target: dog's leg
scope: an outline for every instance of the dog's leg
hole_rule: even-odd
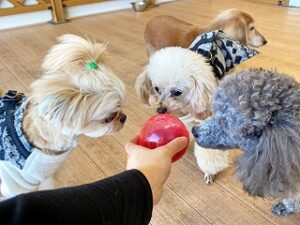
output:
[[[214,181],[214,175],[213,175],[206,173],[204,175],[204,179],[205,183],[209,185],[213,183]]]
[[[300,193],[293,196],[286,198],[283,199],[272,207],[272,213],[282,216],[286,216],[292,213],[299,212],[300,212]]]
[[[229,156],[227,151],[208,149],[201,147],[195,143],[194,149],[194,153],[197,161],[198,167],[199,165],[200,170],[204,172],[204,180],[206,184],[212,184],[214,180],[214,175],[215,175],[223,170],[229,166],[230,164]]]
[[[216,174],[222,171],[227,168],[230,164],[229,154],[227,151],[211,149],[204,148],[200,146],[195,142],[194,149],[194,154],[196,158],[197,163],[200,169],[204,174],[204,180],[207,185],[211,184],[214,182],[214,178]],[[179,118],[184,122],[188,129],[191,137],[193,137],[193,136],[191,132],[191,128],[201,121],[196,119],[190,114],[187,115]]]

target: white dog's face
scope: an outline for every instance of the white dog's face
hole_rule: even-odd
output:
[[[180,111],[188,112],[199,118],[203,118],[210,110],[210,98],[212,90],[216,87],[217,83],[210,65],[206,63],[204,57],[187,49],[176,47],[168,47],[155,52],[151,58],[149,63],[142,74],[140,74],[136,82],[136,90],[143,103],[147,104],[156,109],[157,113],[174,113]]]
[[[83,134],[90,137],[99,137],[117,132],[122,128],[126,120],[126,115],[122,112],[122,108],[124,99],[124,93],[107,93],[104,97],[98,109],[95,111],[99,111],[89,117],[83,126],[78,132],[78,134]]]
[[[123,104],[125,96],[125,89],[120,85],[116,82],[113,89],[106,93],[102,93],[105,95],[97,97],[100,104],[97,109],[95,109],[93,114],[90,115],[87,121],[79,132],[79,134],[83,134],[87,136],[94,137],[99,137],[117,132],[122,128],[126,120],[126,115],[122,111]]]
[[[86,135],[92,137],[98,137],[119,131],[123,126],[126,120],[126,115],[121,112],[125,97],[125,87],[121,80],[103,63],[102,56],[106,46],[98,43],[94,43],[90,41],[74,35],[65,35],[59,38],[60,43],[54,46],[44,60],[43,68],[46,74],[32,84],[32,92],[29,100],[36,109],[38,115],[65,135],[71,136]],[[91,70],[87,69],[86,64],[92,57],[95,68]]]
[[[31,102],[35,103],[39,115],[51,124],[60,129],[65,135],[86,135],[92,137],[98,137],[119,131],[123,126],[126,120],[126,115],[122,113],[122,108],[125,96],[125,87],[117,77],[109,70],[104,67],[93,74],[86,74],[82,76],[82,74],[65,73],[65,74],[60,73],[47,75],[32,84],[33,91],[31,95]]]
[[[157,84],[153,82],[152,85],[153,85],[153,89],[149,97],[149,104],[154,108],[155,108],[158,113],[175,113],[179,111],[184,111],[188,106],[189,98],[190,100],[191,96],[190,90],[182,83],[181,85],[178,81],[176,84],[168,84],[160,85],[162,84]]]

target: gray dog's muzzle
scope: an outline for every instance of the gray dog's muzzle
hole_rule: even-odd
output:
[[[196,140],[197,144],[201,146],[206,148],[219,149],[230,149],[239,147],[237,146],[236,146],[229,136],[225,133],[221,125],[217,123],[214,119],[209,119],[202,122],[198,125],[192,128],[192,132]]]

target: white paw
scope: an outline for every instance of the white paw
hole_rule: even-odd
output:
[[[204,179],[205,183],[209,185],[213,183],[214,181],[214,176],[209,174],[205,174],[204,177]]]

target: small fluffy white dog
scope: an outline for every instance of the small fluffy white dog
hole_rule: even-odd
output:
[[[220,79],[232,68],[236,65],[252,57],[258,53],[254,50],[250,49],[229,37],[221,31],[213,31],[198,36],[191,45],[189,49],[178,47],[169,47],[158,50],[150,57],[149,63],[138,77],[136,81],[136,91],[143,103],[152,106],[159,113],[169,113],[184,112],[189,114],[185,117],[181,118],[190,128],[195,119],[201,120],[207,118],[210,114],[211,110],[210,103],[212,91],[216,88]],[[195,154],[199,167],[204,173],[204,179],[207,184],[212,183],[214,175],[226,168],[229,164],[229,159],[226,151],[213,151],[203,148],[195,144]]]
[[[74,35],[63,35],[58,39],[60,43],[51,48],[43,63],[43,75],[31,85],[31,92],[28,98],[11,90],[5,97],[0,98],[0,134],[1,138],[0,149],[0,166],[1,194],[5,197],[11,197],[21,193],[37,190],[42,182],[48,178],[60,167],[71,151],[76,146],[80,134],[92,137],[99,137],[119,131],[123,126],[126,120],[126,115],[122,113],[122,107],[125,95],[125,86],[120,80],[103,62],[103,56],[106,46],[103,44],[95,43]]]
[[[158,113],[174,113],[182,111],[190,114],[194,117],[202,120],[210,115],[210,101],[212,91],[217,87],[218,81],[213,72],[211,65],[207,63],[204,57],[188,49],[177,47],[168,47],[155,52],[150,59],[149,64],[145,67],[143,72],[139,76],[136,81],[136,91],[142,102],[156,109]],[[201,147],[195,144],[194,150],[198,166],[204,173],[204,180],[208,184],[213,183],[213,176],[229,166],[228,151],[213,151]]]

